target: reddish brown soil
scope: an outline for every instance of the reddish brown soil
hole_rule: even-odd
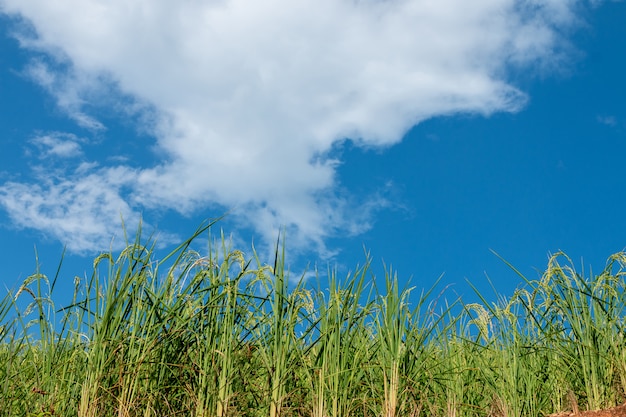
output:
[[[626,404],[609,409],[593,411],[582,411],[577,413],[573,412],[567,412],[555,414],[550,415],[549,417],[626,417]]]

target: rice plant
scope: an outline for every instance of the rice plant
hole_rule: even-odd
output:
[[[311,416],[316,417],[335,417],[353,415],[365,405],[360,394],[368,371],[363,366],[371,355],[372,334],[365,320],[371,312],[369,296],[364,296],[366,278],[369,262],[362,267],[358,268],[344,280],[340,282],[335,272],[329,272],[327,292],[318,288],[316,300],[311,300],[316,309],[312,309],[310,319],[311,325],[307,332],[315,339],[308,343],[302,356],[307,369],[308,384],[311,394]]]
[[[624,337],[626,254],[613,254],[600,274],[580,274],[563,253],[552,256],[543,275],[533,281],[519,274],[523,287],[509,297],[496,294],[494,303],[479,293],[480,303],[463,304],[462,300],[447,300],[445,291],[435,297],[434,288],[422,291],[402,286],[393,268],[386,269],[383,288],[378,288],[370,269],[371,259],[342,278],[332,269],[315,280],[291,276],[286,266],[284,243],[277,244],[273,259],[261,260],[253,249],[248,252],[230,247],[223,235],[219,244],[208,243],[205,253],[197,249],[200,236],[213,243],[208,222],[166,256],[157,258],[153,239],[143,237],[140,230],[120,253],[106,252],[95,258],[91,275],[74,278],[73,299],[63,306],[55,305],[55,287],[63,275],[60,265],[51,279],[38,269],[15,289],[0,297],[0,416],[183,416],[212,417],[245,416],[377,417],[538,416],[568,410],[599,409],[626,401],[626,349]]]

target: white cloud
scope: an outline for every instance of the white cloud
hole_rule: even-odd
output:
[[[32,228],[40,230],[50,237],[60,241],[71,251],[77,253],[93,253],[111,248],[118,249],[125,247],[124,228],[132,237],[141,223],[144,230],[150,232],[152,228],[148,223],[142,221],[142,217],[138,208],[132,205],[132,199],[128,196],[136,177],[136,172],[126,167],[100,167],[96,164],[80,163],[75,170],[52,170],[39,166],[36,170],[36,183],[30,184],[9,181],[0,187],[0,200],[16,226],[22,228]],[[159,245],[168,244],[178,239],[173,233],[159,233],[158,240]]]
[[[75,135],[61,132],[51,132],[51,133],[39,135],[33,138],[31,141],[39,150],[42,157],[46,158],[50,157],[69,158],[77,157],[82,155],[80,143],[81,140]]]
[[[33,60],[29,66],[25,69],[25,74],[39,84],[56,98],[58,106],[68,114],[79,126],[96,131],[103,130],[104,126],[100,122],[83,111],[82,107],[88,103],[84,97],[88,93],[90,88],[95,83],[85,74],[79,74],[72,72],[66,74],[54,71],[46,64],[39,60]]]
[[[357,216],[351,197],[337,191],[336,162],[327,156],[334,146],[347,137],[364,146],[389,146],[399,142],[408,129],[426,118],[463,112],[487,115],[498,111],[518,111],[526,102],[525,94],[506,81],[508,68],[550,64],[561,44],[559,33],[576,22],[574,10],[580,2],[572,0],[446,0],[269,0],[257,3],[244,0],[185,1],[148,0],[0,0],[1,8],[30,22],[35,34],[21,36],[22,46],[53,57],[52,64],[34,60],[27,72],[57,98],[58,104],[81,125],[94,129],[103,128],[88,106],[116,106],[118,111],[138,111],[115,104],[115,97],[130,97],[153,108],[148,125],[138,126],[153,133],[162,159],[151,168],[135,172],[124,185],[133,191],[123,196],[110,176],[125,165],[102,172],[113,191],[99,188],[95,177],[72,176],[51,184],[7,183],[0,188],[1,202],[18,223],[51,231],[60,238],[70,233],[90,237],[111,232],[97,227],[98,219],[110,221],[115,212],[135,217],[138,208],[165,208],[187,213],[212,203],[231,208],[266,236],[280,224],[292,229],[302,245],[313,244],[324,250],[324,239],[342,230],[357,232],[368,226],[370,211]],[[83,217],[96,209],[90,228],[83,229],[64,214],[75,210]],[[53,194],[63,210],[58,213],[32,197],[38,192]],[[97,207],[85,204],[77,189],[101,201]],[[370,210],[378,203],[365,201]]]
[[[0,199],[16,225],[20,227],[27,227],[41,230],[64,243],[71,252],[88,252],[108,249],[115,233],[121,230],[122,217],[132,232],[138,225],[139,217],[122,197],[120,190],[128,181],[129,174],[123,169],[110,169],[108,170],[94,170],[79,176],[69,175],[64,178],[56,178],[48,172],[41,172],[38,176],[36,185],[13,182],[4,183],[0,189]],[[123,243],[123,236],[117,233],[116,247]]]

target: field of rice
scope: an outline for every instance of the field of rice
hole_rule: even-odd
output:
[[[203,254],[191,250],[192,241],[207,235],[208,223],[168,256],[155,260],[153,243],[143,243],[140,234],[118,255],[107,253],[96,257],[92,277],[76,278],[73,302],[60,307],[53,303],[56,278],[36,273],[0,298],[0,416],[156,416],[184,416],[207,417],[240,416],[374,417],[539,416],[568,411],[608,408],[626,402],[626,342],[624,338],[626,253],[611,255],[603,271],[591,277],[578,273],[564,253],[553,256],[540,279],[528,280],[519,274],[523,289],[493,302],[481,297],[482,303],[442,302],[432,291],[403,287],[392,270],[387,270],[384,289],[373,286],[368,262],[346,276],[324,270],[324,280],[294,278],[285,270],[284,249],[279,243],[274,258],[265,261],[224,244]]]

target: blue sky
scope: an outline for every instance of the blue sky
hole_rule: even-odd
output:
[[[496,251],[532,279],[545,267],[549,254],[563,249],[577,264],[601,270],[608,256],[626,247],[624,155],[626,151],[626,7],[625,1],[526,0],[364,1],[268,1],[261,6],[240,0],[185,2],[114,0],[105,3],[89,0],[0,0],[0,193],[1,283],[11,288],[35,270],[35,246],[44,273],[53,274],[64,246],[68,247],[60,284],[71,286],[75,275],[89,274],[92,257],[111,248],[119,250],[122,240],[120,216],[132,231],[141,217],[146,231],[157,230],[164,252],[191,233],[205,219],[231,213],[218,225],[245,251],[252,241],[266,254],[281,227],[286,230],[289,262],[295,272],[308,265],[335,265],[342,274],[364,261],[364,247],[372,254],[374,272],[381,274],[383,261],[418,287],[428,287],[443,273],[443,285],[471,300],[467,279],[488,294],[487,273],[498,290],[508,295],[522,282],[490,250]]]

